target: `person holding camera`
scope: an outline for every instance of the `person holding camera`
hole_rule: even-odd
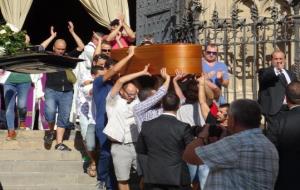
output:
[[[186,148],[183,154],[183,158],[187,163],[200,165],[205,164],[210,169],[204,189],[208,189],[212,190],[217,189],[270,189],[274,189],[275,184],[279,168],[279,160],[278,153],[274,145],[265,137],[260,128],[261,114],[260,106],[256,101],[247,99],[240,99],[231,103],[228,113],[228,123],[227,130],[229,135],[216,142],[209,144],[207,144],[210,135],[210,125],[206,125],[195,140],[192,141]]]

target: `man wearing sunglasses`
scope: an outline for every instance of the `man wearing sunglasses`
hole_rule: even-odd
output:
[[[206,77],[219,87],[221,89],[222,86],[226,88],[228,87],[229,83],[228,69],[225,63],[220,61],[218,61],[218,48],[216,44],[208,44],[205,49],[204,55],[204,59],[202,61],[202,71],[205,73]],[[222,95],[219,99],[219,103],[221,104],[226,102],[223,96],[222,98]]]

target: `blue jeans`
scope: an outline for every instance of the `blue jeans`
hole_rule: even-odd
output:
[[[52,89],[48,88],[46,88],[45,93],[45,117],[48,123],[55,123],[56,113],[58,113],[57,118],[57,126],[61,128],[66,128],[70,126],[69,118],[71,110],[72,104],[73,95],[73,91],[62,92],[60,91],[56,91]]]
[[[207,178],[209,171],[209,170],[208,166],[204,164],[200,165],[197,165],[187,164],[189,169],[190,177],[191,175],[192,182],[199,182],[200,184],[201,189],[205,189],[204,188]]]
[[[98,158],[97,171],[97,180],[103,182],[105,182],[107,190],[114,189],[116,189],[114,187],[116,183],[116,179],[114,175],[114,171],[113,166],[111,153],[110,151],[111,143],[107,138],[107,137],[103,132],[104,127],[101,127],[98,125],[95,126],[96,132],[96,136],[99,143],[99,147],[100,149]]]
[[[30,82],[26,83],[5,83],[4,86],[4,97],[6,108],[6,114],[7,126],[9,130],[14,130],[15,128],[14,126],[15,122],[15,111],[16,97],[18,97],[17,105],[17,109],[19,118],[19,121],[25,121],[27,112],[27,99],[29,90],[31,86]]]

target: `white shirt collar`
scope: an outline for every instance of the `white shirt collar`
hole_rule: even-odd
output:
[[[164,112],[161,114],[171,116],[178,118],[177,117],[175,114],[167,112]]]
[[[294,109],[292,108],[300,107],[300,105],[296,105],[292,106],[288,109],[290,110]]]

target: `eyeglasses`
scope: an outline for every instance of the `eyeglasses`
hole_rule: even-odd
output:
[[[206,52],[207,54],[212,55],[217,55],[217,52],[207,51]]]
[[[105,69],[105,67],[103,66],[99,66],[99,70],[101,70],[101,71]]]
[[[101,49],[102,52],[111,52],[111,49]]]

